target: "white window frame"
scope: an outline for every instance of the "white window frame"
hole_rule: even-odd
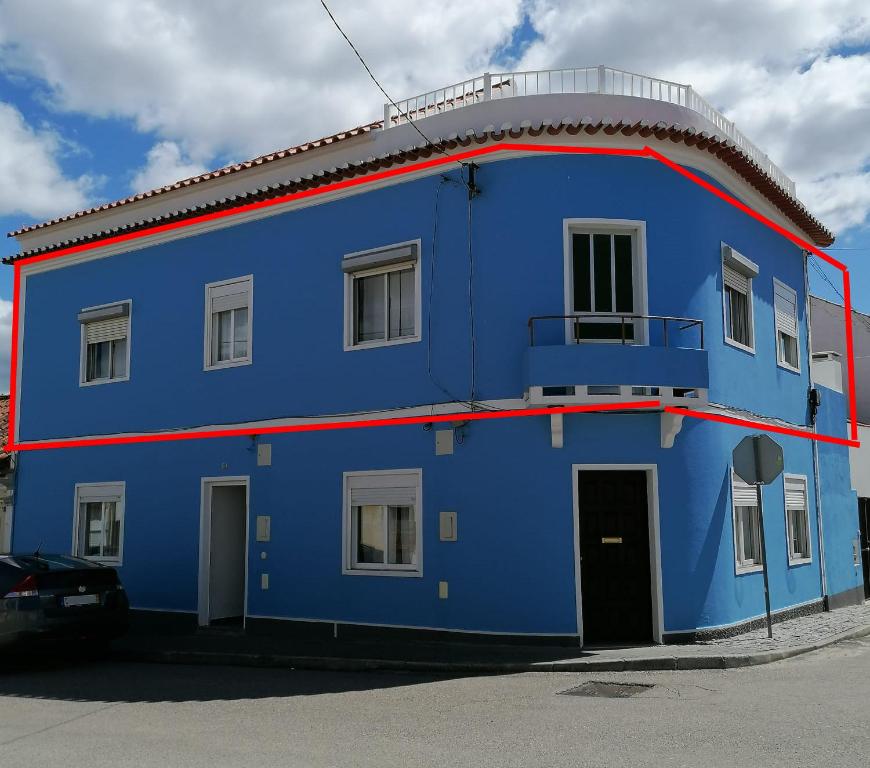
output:
[[[633,287],[635,308],[633,314],[640,315],[648,315],[647,256],[646,220],[638,220],[595,218],[569,218],[563,220],[564,298],[564,311],[566,315],[573,315],[573,263],[572,234],[608,234],[631,235],[633,244]],[[648,345],[648,321],[637,321],[635,325],[635,338],[631,343],[635,345]],[[565,326],[566,344],[574,344],[574,326],[572,321],[566,319]],[[583,343],[606,344],[621,344],[621,339],[590,340]],[[608,322],[607,318],[593,319],[589,322]],[[615,312],[609,313],[618,316],[624,313]],[[587,314],[607,314],[591,312]],[[615,291],[615,284],[611,289]]]
[[[87,381],[87,322],[80,322],[80,368],[79,385],[83,387],[123,382],[130,380],[131,353],[132,341],[132,298],[84,308],[80,312],[88,312],[121,305],[128,305],[127,327],[126,374],[121,377],[116,377]]]
[[[783,473],[783,480],[784,505],[786,540],[789,566],[807,564],[812,562],[812,533],[810,525],[809,502],[809,490],[808,479],[806,475]],[[786,484],[788,480],[800,482],[803,486],[804,498],[804,505],[803,510],[807,534],[808,556],[795,555],[792,548],[792,538],[791,524],[786,497]]]
[[[758,267],[748,259],[735,251],[728,244],[722,243],[721,248],[722,253],[721,258],[720,273],[722,281],[722,301],[723,337],[725,344],[745,352],[755,355],[756,351],[756,336],[754,319],[753,282],[758,274]],[[725,270],[726,266],[737,272],[741,272],[748,282],[747,303],[747,309],[748,331],[751,344],[747,345],[733,339],[729,335],[727,304],[727,295],[728,287],[725,282]],[[725,248],[731,249],[738,262],[745,262],[754,269],[755,274],[750,274],[752,269],[737,267],[733,264],[726,264]]]
[[[801,368],[800,341],[800,329],[798,317],[798,298],[797,291],[790,286],[774,277],[773,280],[774,335],[776,351],[777,366],[791,372],[800,373]],[[790,294],[795,306],[795,315],[794,319],[795,335],[790,334],[787,329],[781,329],[776,312],[776,296],[778,290]],[[795,339],[795,344],[797,356],[797,367],[793,366],[786,362],[781,352],[779,337],[781,331]]]
[[[204,354],[204,367],[205,371],[249,365],[252,363],[253,316],[253,273],[244,276],[208,283],[205,286]],[[241,284],[247,282],[247,304],[248,314],[247,353],[245,357],[235,358],[231,360],[212,362],[212,327],[211,294],[213,289],[237,283]]]
[[[761,559],[757,562],[742,561],[740,558],[742,537],[742,527],[738,525],[738,506],[736,502],[734,490],[736,482],[742,482],[732,470],[731,477],[730,493],[732,506],[732,520],[734,553],[735,571],[737,575],[759,572],[764,568]],[[751,505],[738,505],[756,507],[757,511],[759,529],[757,535],[760,559],[765,555],[761,547],[761,533],[760,528],[763,523],[757,501]]]
[[[416,239],[345,254],[344,258],[356,257],[411,245],[416,246],[417,260],[379,266],[357,271],[344,273],[344,351],[352,351],[412,343],[421,341],[422,305],[421,273],[422,249],[422,239]],[[414,312],[415,334],[393,339],[386,338],[357,343],[354,342],[355,293],[354,279],[408,269],[414,268],[415,307]],[[389,310],[385,305],[385,326],[389,325]]]
[[[72,545],[71,551],[73,556],[111,566],[121,566],[123,562],[126,484],[124,480],[115,482],[79,483],[75,484],[73,520]],[[119,524],[119,541],[117,557],[99,557],[87,556],[79,553],[80,535],[82,521],[80,517],[80,509],[82,502],[114,501],[116,505],[116,513]]]
[[[342,574],[349,575],[407,577],[419,578],[423,576],[423,535],[422,468],[362,471],[343,472],[342,506]],[[417,558],[414,566],[382,564],[367,564],[363,567],[355,565],[353,518],[351,500],[352,480],[370,478],[373,487],[398,487],[389,485],[389,477],[414,475],[415,482],[416,501],[415,505],[416,549]],[[399,487],[411,487],[407,483]]]

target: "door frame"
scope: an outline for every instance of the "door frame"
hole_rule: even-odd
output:
[[[581,575],[581,555],[579,535],[580,530],[579,471],[642,471],[646,473],[647,487],[648,532],[649,538],[652,618],[652,633],[654,642],[661,644],[663,640],[663,606],[661,565],[658,475],[656,464],[594,464],[583,463],[571,465],[572,477],[575,585],[577,632],[582,647],[583,641],[582,592]]]
[[[245,486],[245,529],[244,550],[245,554],[243,628],[246,624],[248,604],[248,590],[250,514],[250,476],[218,476],[218,477],[201,477],[201,499],[199,549],[198,602],[198,626],[209,626],[209,610],[211,511],[212,488],[218,486]]]

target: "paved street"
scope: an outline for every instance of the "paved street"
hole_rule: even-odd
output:
[[[864,637],[785,661],[749,669],[690,672],[569,674],[549,673],[449,679],[382,673],[339,673],[115,663],[71,665],[58,661],[51,666],[5,664],[0,673],[0,761],[3,765],[126,766],[415,766],[419,765],[578,766],[774,766],[866,766],[870,749],[870,639]],[[650,684],[631,698],[597,698],[556,694],[589,681]]]

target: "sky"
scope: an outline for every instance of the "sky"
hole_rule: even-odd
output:
[[[0,0],[0,226],[3,232],[378,119],[384,99],[316,0]],[[855,308],[870,313],[870,3],[863,0],[498,0],[327,0],[331,9],[391,97],[396,100],[483,73],[603,65],[690,84],[731,119],[796,182],[800,200],[838,236],[830,254],[850,267]],[[11,311],[11,266],[0,268],[0,392],[6,389]],[[815,258],[809,275],[814,293],[838,301],[839,272]],[[15,240],[0,236],[0,257],[18,252]]]

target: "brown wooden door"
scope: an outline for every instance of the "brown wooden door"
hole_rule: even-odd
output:
[[[653,638],[647,485],[645,471],[583,471],[579,472],[578,491],[583,637],[584,644],[617,642],[626,643],[651,642]]]

